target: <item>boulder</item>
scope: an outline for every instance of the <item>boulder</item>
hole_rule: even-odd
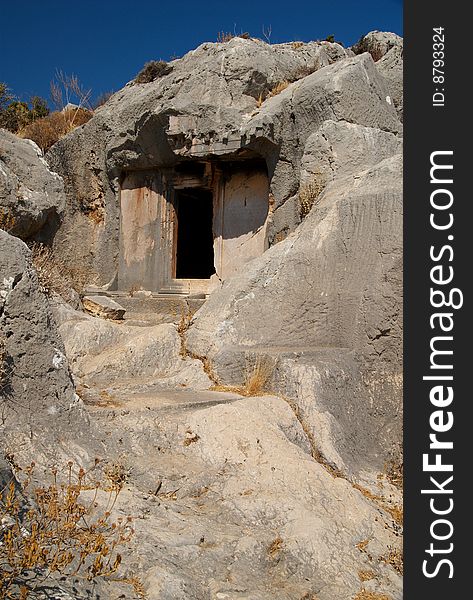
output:
[[[0,129],[0,216],[1,222],[0,226],[14,235],[23,239],[33,238],[43,240],[52,235],[58,225],[65,207],[65,197],[62,179],[55,173],[50,170],[36,144],[30,140],[22,139],[5,130]]]
[[[31,253],[22,241],[0,230],[0,333],[3,342],[2,361],[3,382],[1,390],[2,434],[42,436],[45,423],[50,427],[53,421],[57,426],[54,435],[58,435],[61,425],[67,428],[69,423],[82,421],[79,399],[75,393],[69,370],[63,342],[58,332],[47,298],[40,290],[38,279],[31,262]]]

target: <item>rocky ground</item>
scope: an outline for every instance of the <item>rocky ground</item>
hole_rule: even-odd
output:
[[[96,586],[70,580],[51,583],[36,596],[46,598],[137,598],[143,592],[152,600],[396,600],[402,597],[402,497],[393,470],[398,467],[401,432],[402,303],[401,94],[402,39],[375,31],[355,53],[336,44],[268,45],[258,41],[235,39],[225,45],[205,44],[179,61],[162,81],[122,89],[89,123],[53,148],[46,163],[35,146],[0,130],[0,196],[4,231],[0,231],[1,425],[0,484],[23,475],[14,467],[35,461],[38,484],[46,485],[53,465],[95,465],[103,478],[118,472],[121,491],[113,508],[113,518],[132,516],[135,532],[124,549],[121,573],[128,582],[98,581]],[[66,272],[73,257],[100,277],[115,260],[111,231],[117,228],[114,188],[119,167],[145,167],[186,151],[186,138],[215,125],[209,116],[216,100],[205,95],[210,80],[219,93],[220,110],[214,139],[207,141],[215,149],[226,123],[246,135],[272,165],[271,184],[275,202],[271,248],[202,302],[160,302],[143,294],[124,299],[125,319],[111,320],[87,313],[74,292],[62,299],[39,280],[27,242],[53,240],[55,258]],[[323,192],[303,220],[297,207],[304,185],[323,173]],[[297,71],[301,76],[257,108],[258,93]],[[246,68],[256,51],[261,56],[260,71]],[[98,511],[107,509],[107,494],[98,494]],[[162,120],[166,111],[176,119],[176,130]],[[188,116],[197,119],[189,130],[182,129]],[[222,59],[234,77],[222,77]],[[149,137],[153,125],[164,138]],[[313,72],[300,72],[309,62]]]

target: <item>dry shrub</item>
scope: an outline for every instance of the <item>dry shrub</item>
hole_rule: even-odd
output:
[[[352,51],[357,55],[367,52],[372,56],[374,62],[379,61],[383,56],[383,52],[380,44],[378,43],[369,42],[365,36],[361,36],[357,43],[352,46]]]
[[[404,488],[403,487],[403,461],[401,458],[397,460],[392,459],[385,464],[384,470],[386,477],[391,484],[400,489]]]
[[[267,97],[273,97],[279,94],[286,89],[289,85],[289,81],[285,80],[281,81],[274,85],[274,86],[269,92]]]
[[[15,218],[10,209],[0,208],[0,229],[1,229],[9,233],[13,228],[16,222]]]
[[[41,596],[41,588],[54,580],[79,577],[93,582],[97,578],[112,578],[121,581],[116,575],[121,563],[120,547],[128,543],[133,533],[130,517],[112,522],[111,512],[121,489],[114,488],[110,491],[106,512],[100,512],[96,499],[101,485],[90,477],[99,462],[97,458],[94,465],[87,473],[82,467],[74,473],[72,460],[60,474],[56,468],[51,469],[51,485],[39,487],[33,486],[34,464],[22,471],[23,480],[20,491],[13,480],[0,493],[0,597],[22,600]],[[84,500],[84,491],[88,499]]]
[[[303,47],[304,46],[304,42],[300,41],[293,41],[291,44],[292,49],[297,50]]]
[[[256,100],[257,108],[260,108],[266,99],[276,96],[287,88],[290,82],[286,80],[276,83],[269,91],[266,89],[261,92]]]
[[[299,214],[302,221],[308,214],[309,214],[325,187],[325,180],[321,173],[315,174],[313,179],[302,187],[299,192]]]
[[[391,566],[402,576],[403,574],[403,555],[402,551],[396,548],[391,548],[387,556],[382,558],[381,561]]]
[[[225,43],[236,37],[234,34],[227,32],[220,31],[217,35],[217,42],[220,43]]]
[[[54,144],[76,128],[88,122],[92,118],[93,113],[85,108],[76,108],[54,112],[46,117],[36,120],[22,129],[18,134],[20,137],[33,140],[40,148],[44,153]]]
[[[55,293],[62,297],[66,301],[71,301],[71,289],[80,294],[87,283],[94,283],[95,277],[91,272],[84,268],[75,267],[69,267],[54,254],[51,247],[38,243],[34,243],[31,248],[33,264],[37,273],[40,284],[40,289],[50,297]]]
[[[193,313],[189,308],[186,312],[182,310],[180,320],[177,327],[177,332],[180,338],[181,345],[180,348],[180,356],[185,357],[189,356],[189,354],[186,345],[186,334],[190,326],[192,321]]]
[[[134,83],[138,84],[154,82],[153,81],[168,74],[172,71],[173,67],[166,62],[161,60],[157,61],[150,61],[145,64],[143,68],[134,79]]]
[[[366,548],[368,545],[370,541],[369,539],[365,539],[356,544],[356,548],[361,552],[366,552]]]
[[[368,581],[374,579],[376,575],[373,571],[368,570],[366,571],[361,570],[358,572],[358,576],[360,580],[361,581],[363,582]]]
[[[248,396],[257,396],[269,392],[269,383],[274,371],[274,362],[264,358],[258,357],[253,366],[247,368],[245,382],[243,389],[243,395]]]

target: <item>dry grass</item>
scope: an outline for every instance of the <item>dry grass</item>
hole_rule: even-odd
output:
[[[375,592],[368,591],[364,589],[357,593],[353,600],[393,600],[389,596]]]
[[[381,496],[374,494],[362,486],[354,482],[352,485],[354,489],[358,490],[364,497],[372,501],[385,511],[390,515],[397,525],[401,527],[403,524],[403,510],[402,506],[390,504],[388,500]]]
[[[225,43],[229,41],[235,37],[235,35],[229,32],[220,31],[217,35],[217,42],[220,43]]]
[[[128,480],[130,475],[130,469],[126,467],[120,462],[114,462],[106,465],[103,470],[104,475],[106,480],[108,484],[107,491],[120,492],[125,484]]]
[[[361,552],[366,552],[366,549],[370,541],[369,539],[365,539],[356,544],[356,548]]]
[[[274,86],[269,92],[267,96],[269,99],[269,97],[273,97],[279,94],[283,91],[288,87],[290,82],[286,80],[282,80],[284,81],[279,82],[276,84]]]
[[[33,263],[37,273],[41,290],[45,293],[50,296],[55,293],[62,297],[65,301],[70,301],[71,297],[71,289],[80,294],[87,283],[92,284],[95,280],[95,275],[86,269],[77,267],[73,268],[69,267],[64,263],[55,255],[50,247],[35,242],[31,247]]]
[[[391,548],[387,556],[381,559],[384,563],[389,565],[395,569],[402,577],[403,573],[403,554],[401,550],[396,548]]]
[[[0,208],[0,229],[5,230],[3,231],[10,232],[14,227],[16,222],[15,218],[10,209]]]
[[[257,108],[260,108],[264,102],[266,96],[265,95],[263,92],[261,92],[256,100],[257,104]]]
[[[403,488],[403,460],[391,460],[386,463],[384,468],[384,472],[389,482],[393,485],[399,489]]]
[[[260,396],[270,393],[270,381],[274,372],[275,365],[274,361],[264,357],[257,357],[253,364],[247,364],[245,375],[245,382],[241,385],[231,385],[217,384],[209,388],[213,391],[227,392],[234,393],[247,397]]]
[[[360,570],[358,573],[359,580],[363,582],[371,580],[375,578],[375,573],[372,571],[368,570],[366,571]]]
[[[19,137],[33,140],[40,148],[44,153],[54,144],[76,128],[88,122],[92,118],[93,113],[87,109],[78,107],[73,109],[53,112],[44,118],[38,119],[26,126],[18,132]]]
[[[110,515],[120,490],[111,490],[106,512],[99,512],[96,500],[101,485],[90,477],[98,462],[97,458],[94,466],[86,472],[83,468],[75,469],[71,460],[61,473],[55,468],[51,470],[51,482],[49,486],[37,487],[32,484],[35,467],[34,463],[21,472],[23,482],[20,496],[13,480],[0,492],[0,520],[2,524],[0,532],[0,597],[23,600],[29,597],[36,597],[35,591],[40,591],[43,583],[51,580],[79,577],[92,581],[98,578],[110,578],[116,575],[121,563],[120,547],[128,543],[133,533],[130,517],[112,523]],[[31,497],[32,503],[21,506],[20,497]],[[88,492],[88,500],[83,499],[83,491]]]
[[[283,539],[279,536],[277,536],[270,545],[267,550],[268,555],[272,558],[276,556],[280,553],[282,549],[284,544]]]
[[[258,357],[252,366],[247,366],[246,372],[245,383],[243,389],[243,395],[248,396],[258,396],[269,392],[269,386],[271,378],[274,372],[275,365],[274,362],[266,358]]]
[[[181,341],[180,355],[184,357],[188,356],[188,352],[185,343],[185,335],[189,328],[192,321],[193,314],[189,309],[187,312],[182,311],[180,319],[177,326],[177,333],[179,334]]]
[[[326,185],[325,179],[321,173],[316,173],[311,181],[305,184],[300,188],[298,196],[299,202],[299,214],[302,221],[309,213],[317,202]]]

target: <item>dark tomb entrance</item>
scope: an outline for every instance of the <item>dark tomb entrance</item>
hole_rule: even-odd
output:
[[[211,191],[203,188],[187,188],[175,190],[175,203],[177,215],[176,278],[181,279],[209,279],[215,273],[214,262],[213,231],[213,197]]]

